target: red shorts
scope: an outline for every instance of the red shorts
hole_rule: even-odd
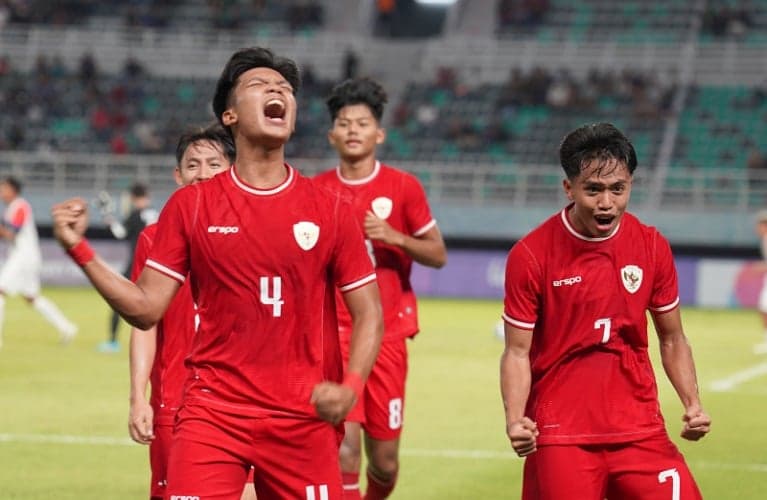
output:
[[[153,429],[155,437],[149,445],[149,449],[151,474],[150,495],[152,499],[160,499],[164,498],[167,481],[167,467],[173,431],[173,425],[159,425],[155,422]]]
[[[680,452],[665,433],[633,443],[622,444],[577,446],[573,445],[547,445],[539,447],[537,451],[525,460],[522,500],[555,500],[565,499],[592,500],[614,499],[631,500],[700,500],[702,496]]]
[[[261,418],[226,413],[201,406],[187,405],[179,411],[168,468],[167,498],[197,498],[209,500],[239,500],[251,466],[254,466],[254,484],[259,500],[291,498],[313,500],[340,499],[342,494],[341,476],[338,459],[338,434],[336,428],[323,421],[291,418]]]
[[[361,423],[364,430],[371,437],[378,440],[391,440],[396,439],[401,435],[404,416],[405,387],[408,365],[408,360],[406,339],[383,342],[373,368],[366,382],[364,393],[362,398],[347,416],[346,421]],[[344,357],[344,364],[348,363],[349,349],[348,343],[342,342],[342,353]]]

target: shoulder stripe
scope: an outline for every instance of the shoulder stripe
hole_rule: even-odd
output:
[[[412,234],[417,237],[422,235],[429,231],[431,228],[435,227],[437,223],[435,219],[432,219],[432,220]]]
[[[373,273],[363,278],[348,284],[339,287],[340,292],[345,292],[353,290],[376,280],[376,275],[377,274]]]
[[[523,322],[510,317],[504,312],[502,315],[503,320],[513,326],[521,329],[532,330],[535,328],[535,323]]]
[[[185,276],[157,262],[148,258],[145,265],[174,279],[181,283],[185,283]]]
[[[672,310],[678,306],[680,302],[680,299],[678,295],[675,300],[671,303],[667,305],[659,307],[655,307],[655,308],[652,307],[648,308],[652,311],[657,312],[667,312]]]

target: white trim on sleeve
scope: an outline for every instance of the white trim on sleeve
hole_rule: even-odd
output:
[[[186,282],[185,281],[185,276],[157,262],[147,258],[146,266],[154,269],[182,283]]]
[[[376,274],[375,272],[363,278],[353,282],[346,285],[340,286],[339,289],[341,292],[345,292],[353,290],[373,281],[376,280]]]
[[[504,312],[502,315],[503,320],[513,326],[521,329],[532,330],[535,328],[535,323],[523,322],[510,317]]]
[[[671,303],[667,305],[655,308],[649,308],[651,311],[656,312],[667,312],[672,310],[678,306],[680,302],[680,299],[678,295],[675,300]]]
[[[424,226],[413,233],[413,236],[417,237],[422,235],[429,231],[432,228],[436,226],[437,222],[435,219],[433,219],[425,225]]]

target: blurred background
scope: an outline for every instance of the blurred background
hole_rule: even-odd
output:
[[[332,85],[349,76],[370,76],[382,81],[390,96],[384,120],[389,135],[380,159],[416,173],[423,183],[451,248],[503,250],[564,203],[556,151],[564,133],[587,122],[610,121],[626,132],[638,150],[639,162],[631,209],[668,236],[678,257],[758,257],[752,214],[767,202],[767,0],[453,0],[123,0],[2,0],[0,6],[0,174],[12,173],[23,180],[45,237],[51,202],[76,194],[92,199],[103,189],[119,199],[136,180],[150,185],[155,206],[159,208],[175,187],[171,175],[175,142],[183,127],[213,120],[210,104],[215,79],[231,53],[239,47],[260,45],[297,60],[303,71],[298,128],[288,147],[288,159],[308,175],[336,165],[325,135],[330,123],[323,101]],[[683,281],[692,286],[683,293],[686,304],[743,304],[735,283],[723,290],[698,290],[700,280],[722,281],[724,275],[700,276],[700,261],[692,260]],[[47,258],[46,282],[67,284],[82,277],[56,251]],[[486,295],[497,285],[489,268]],[[115,263],[123,260],[124,245],[116,246]],[[482,259],[471,264],[493,267],[493,262]]]

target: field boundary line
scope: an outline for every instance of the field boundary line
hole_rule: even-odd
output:
[[[726,377],[714,381],[709,384],[710,391],[721,392],[728,392],[743,383],[761,376],[767,375],[767,362],[764,362],[757,365],[752,366],[742,370],[737,371]]]
[[[130,439],[110,436],[96,436],[53,434],[0,433],[0,443],[65,444],[82,445],[117,446],[139,446]],[[402,456],[411,457],[460,459],[521,460],[515,453],[502,451],[475,449],[441,449],[403,448],[400,453]],[[743,470],[753,472],[767,473],[767,463],[727,463],[703,461],[692,461],[688,464],[694,468],[703,468],[723,470]]]

